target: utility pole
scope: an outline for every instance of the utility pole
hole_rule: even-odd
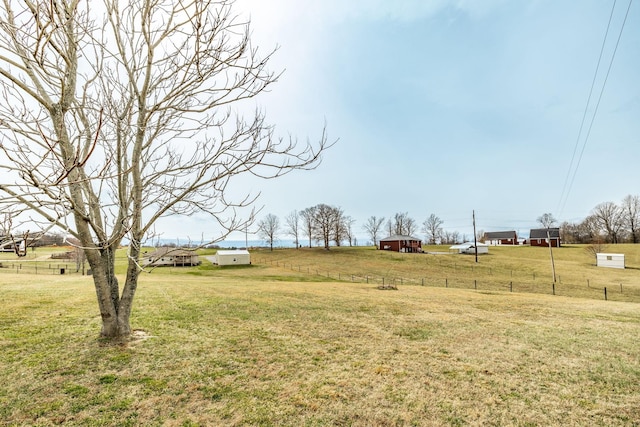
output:
[[[552,245],[550,235],[550,231],[548,227],[547,230],[547,241],[549,246],[550,254],[551,265],[552,269],[553,283],[556,283],[556,275],[554,261],[552,249]]]
[[[475,257],[475,261],[477,264],[478,260],[477,240],[476,233],[475,212],[475,211],[474,209],[472,214],[473,220],[473,227],[474,241]]]

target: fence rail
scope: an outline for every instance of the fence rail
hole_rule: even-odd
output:
[[[30,261],[26,261],[22,262],[18,261],[0,261],[0,273],[29,274],[57,275],[70,274],[82,274],[87,272],[88,270],[79,265],[74,262],[68,262]]]
[[[390,289],[404,285],[467,289],[487,292],[494,291],[498,292],[548,294],[562,296],[632,302],[640,302],[640,286],[623,286],[623,284],[597,284],[593,279],[585,279],[583,283],[562,282],[560,276],[555,283],[540,277],[534,273],[514,275],[513,271],[506,274],[494,268],[487,268],[483,269],[478,267],[464,268],[463,274],[469,274],[464,279],[453,274],[449,275],[436,275],[421,277],[393,276],[384,276],[372,274],[357,274],[334,271],[314,266],[304,266],[289,262],[285,262],[278,260],[255,259],[254,263],[263,264],[294,271],[304,274],[320,276],[332,280],[348,282],[369,284]],[[453,272],[463,269],[458,265]],[[483,273],[477,275],[473,273]]]

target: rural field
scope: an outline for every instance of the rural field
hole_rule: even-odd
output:
[[[454,255],[436,246],[426,249],[441,254],[399,254],[363,248],[252,250],[252,266],[216,267],[205,261],[200,267],[159,268],[142,275],[132,318],[135,339],[123,345],[98,340],[100,321],[91,278],[75,272],[76,264],[49,266],[47,250],[40,250],[19,261],[4,254],[0,271],[0,355],[0,424],[8,426],[77,425],[81,426],[142,425],[175,426],[455,426],[473,425],[516,426],[640,426],[640,245],[614,245],[607,251],[626,254],[626,270],[596,268],[595,261],[579,246],[553,249],[557,280],[553,287],[548,248],[493,248],[475,264],[473,256]]]

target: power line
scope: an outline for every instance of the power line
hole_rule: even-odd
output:
[[[616,2],[618,0],[614,0],[609,18],[608,24],[604,36],[597,64],[592,81],[590,90],[583,114],[581,123],[574,147],[572,157],[568,168],[558,206],[557,210],[560,214],[564,208],[564,205],[561,206],[569,180],[580,141],[582,133],[592,96],[604,51],[614,13]]]
[[[578,170],[595,120],[604,91],[615,57],[633,0],[629,0],[629,3],[618,36],[600,92],[582,147],[572,175],[571,171],[583,129],[585,121],[600,65],[609,31],[614,11],[617,2],[614,0],[606,32],[604,38],[598,62],[592,83],[591,88],[583,116],[582,121],[574,149],[572,158],[565,181],[559,204],[559,216],[565,208],[567,202]],[[567,180],[571,174],[571,181]],[[569,182],[568,188],[566,183]]]

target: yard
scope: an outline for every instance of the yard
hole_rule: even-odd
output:
[[[4,425],[161,425],[174,426],[213,425],[307,426],[474,425],[586,425],[619,426],[640,425],[640,313],[637,302],[604,300],[600,298],[409,284],[399,285],[396,291],[380,291],[375,283],[358,282],[314,273],[312,267],[341,273],[375,271],[420,277],[425,272],[411,266],[421,258],[401,260],[372,250],[372,265],[357,265],[358,253],[346,249],[329,254],[322,251],[277,252],[252,266],[220,268],[205,264],[199,267],[157,269],[142,276],[132,320],[137,339],[126,345],[110,345],[97,339],[100,324],[92,283],[89,276],[15,274],[8,272],[0,276],[0,294],[4,303],[0,316],[0,422]],[[506,271],[517,268],[520,257],[495,254],[503,258]],[[629,269],[623,277],[630,288],[639,272]],[[570,275],[568,252],[566,261],[559,255],[559,269]],[[427,261],[435,273],[447,256]],[[498,267],[485,258],[480,263],[494,269]],[[253,253],[253,259],[261,259],[262,253]]]

